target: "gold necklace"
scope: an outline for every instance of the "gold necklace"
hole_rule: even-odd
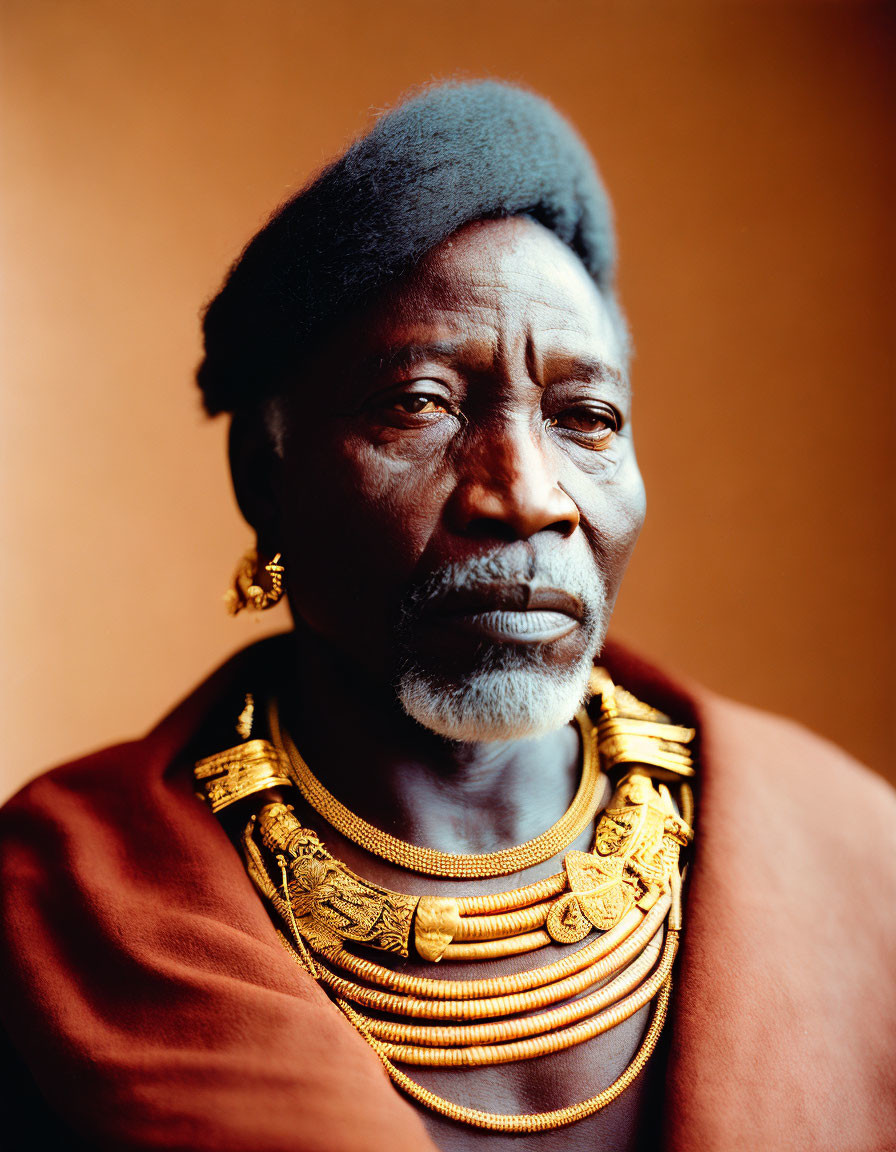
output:
[[[597,753],[597,731],[584,709],[575,717],[581,733],[583,752],[582,776],[576,793],[566,813],[550,828],[539,836],[513,847],[486,854],[454,854],[411,844],[377,828],[354,813],[333,796],[315,776],[298,751],[288,732],[280,724],[277,701],[273,698],[269,706],[268,719],[274,745],[286,753],[286,770],[308,805],[342,835],[367,851],[406,870],[437,877],[478,879],[498,877],[522,871],[550,859],[572,843],[593,821],[601,799],[599,759]]]
[[[396,1086],[423,1105],[455,1121],[494,1131],[537,1132],[568,1125],[605,1107],[636,1078],[654,1050],[665,1019],[681,925],[681,878],[677,856],[692,837],[693,797],[687,780],[694,772],[687,745],[694,734],[614,686],[602,669],[594,671],[602,716],[583,747],[596,743],[606,766],[626,769],[597,825],[593,852],[567,852],[562,872],[508,892],[456,898],[406,895],[371,884],[330,855],[314,832],[301,826],[291,806],[271,797],[269,788],[298,783],[284,752],[258,739],[197,763],[196,775],[215,811],[257,793],[263,802],[245,826],[242,840],[248,873],[292,939],[278,933],[294,960],[322,986],[376,1054]],[[560,1052],[613,1028],[653,1000],[651,1022],[635,1058],[611,1086],[585,1101],[549,1112],[501,1116],[466,1107],[430,1092],[395,1065],[477,1068]],[[409,956],[412,947],[422,959],[460,961],[529,952],[551,942],[581,942],[596,929],[602,934],[551,963],[511,975],[472,980],[447,980],[411,976],[368,960],[354,950],[361,945]],[[664,782],[678,782],[678,812]],[[487,860],[501,853],[480,857],[437,854],[455,860]],[[402,851],[429,851],[396,840]]]
[[[389,999],[374,987],[365,989],[340,978],[322,964],[323,953],[312,951],[293,914],[286,859],[280,856],[283,898],[279,897],[269,875],[258,885],[288,923],[294,944],[278,934],[294,961],[333,994],[336,1004],[377,1055],[394,1084],[425,1107],[460,1123],[492,1131],[532,1133],[566,1126],[591,1115],[615,1100],[638,1076],[656,1047],[664,1024],[671,990],[671,974],[681,929],[680,879],[649,914],[635,909],[618,927],[571,956],[534,972],[486,981],[454,982],[409,978],[382,968],[394,981],[414,980],[417,992],[429,984],[440,998],[424,1012],[403,997]],[[426,1089],[397,1067],[395,1062],[433,1067],[463,1067],[491,1065],[552,1054],[588,1040],[624,1021],[655,998],[650,1024],[635,1057],[609,1088],[578,1103],[547,1112],[518,1115],[490,1113],[455,1103]],[[491,1006],[475,1015],[492,1017],[483,1024],[459,1028],[406,1026],[368,1015],[357,1008],[359,1002],[383,1014],[400,1006],[409,1015],[452,1018],[472,1001],[446,1001],[449,988],[467,991],[486,983],[497,993]],[[590,995],[544,1013],[507,1020],[507,1015],[526,1013],[566,998],[613,975],[614,979]],[[521,977],[533,986],[533,995],[512,1001],[503,988]],[[650,942],[665,918],[666,940],[656,967],[650,972],[659,949]],[[563,979],[562,972],[578,967],[577,980]],[[339,962],[331,949],[325,959]],[[252,820],[245,836],[251,840]]]

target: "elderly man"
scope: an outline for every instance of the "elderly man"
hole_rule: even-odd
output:
[[[800,730],[673,682],[604,639],[610,613],[645,510],[633,445],[626,331],[613,291],[612,237],[606,200],[584,146],[545,102],[509,86],[485,83],[431,88],[390,114],[276,215],[247,248],[205,316],[206,355],[198,375],[208,412],[232,412],[231,457],[237,500],[258,538],[229,591],[230,610],[262,609],[287,594],[296,630],[233,659],[144,740],[54,771],[5,809],[5,1022],[28,1123],[86,1147],[324,1152],[384,1149],[884,1148],[891,1000],[883,991],[892,918],[891,795],[845,756]]]

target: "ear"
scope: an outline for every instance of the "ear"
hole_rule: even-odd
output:
[[[229,435],[229,458],[233,488],[240,511],[257,535],[259,551],[264,554],[276,552],[279,533],[279,516],[278,487],[279,463],[270,433],[258,408],[233,414]]]

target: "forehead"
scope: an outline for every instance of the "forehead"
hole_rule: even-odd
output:
[[[522,339],[539,354],[595,354],[621,369],[621,346],[606,302],[576,255],[549,230],[527,218],[517,217],[498,221],[485,221],[466,226],[432,250],[412,274],[386,291],[360,319],[367,350],[435,340],[491,345],[494,350]]]

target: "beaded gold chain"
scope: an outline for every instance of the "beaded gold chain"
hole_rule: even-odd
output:
[[[273,743],[286,752],[286,771],[309,806],[342,835],[367,851],[406,870],[432,876],[461,879],[481,879],[513,874],[549,860],[571,844],[593,821],[601,799],[599,759],[596,746],[597,732],[584,709],[576,717],[582,740],[582,776],[574,798],[564,815],[544,833],[519,845],[486,854],[456,854],[414,845],[393,836],[359,817],[332,795],[313,773],[298,751],[288,732],[281,726],[277,701],[273,698],[269,707],[268,717]]]
[[[586,714],[578,718],[586,751],[583,776],[600,777],[587,766],[587,749],[597,746],[606,771],[624,770],[597,825],[592,852],[567,851],[563,871],[508,892],[456,898],[407,895],[374,885],[331,856],[314,831],[302,826],[290,805],[271,795],[269,788],[296,784],[296,757],[257,739],[198,763],[195,773],[215,811],[257,793],[262,802],[245,827],[241,841],[249,875],[289,934],[279,937],[297,963],[322,986],[377,1055],[396,1086],[423,1105],[455,1121],[499,1132],[537,1132],[573,1123],[609,1104],[638,1076],[656,1046],[665,1019],[681,925],[680,850],[692,839],[693,797],[688,781],[694,770],[687,745],[694,735],[616,686],[597,668],[592,686],[601,696],[601,715],[595,729]],[[557,1053],[606,1032],[654,1001],[650,1023],[632,1063],[608,1088],[585,1101],[549,1112],[521,1115],[492,1114],[449,1101],[414,1082],[397,1064],[447,1068],[492,1066]],[[556,961],[515,974],[470,980],[412,976],[374,962],[357,950],[371,948],[432,961],[462,962],[532,952],[550,943],[583,943]],[[431,853],[387,836],[385,852]],[[476,857],[433,852],[452,861],[487,861],[503,853]],[[339,819],[354,830],[364,822],[340,805]],[[373,851],[382,847],[385,834],[374,828]],[[677,783],[677,808],[666,783]],[[282,738],[273,712],[272,736]],[[329,807],[312,806],[329,820]]]

